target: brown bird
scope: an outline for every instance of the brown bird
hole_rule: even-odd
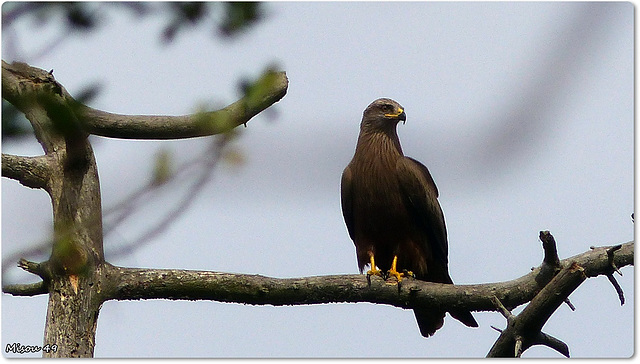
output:
[[[415,159],[404,156],[396,130],[399,121],[406,121],[406,115],[402,106],[389,98],[381,98],[370,104],[364,111],[354,157],[342,173],[341,190],[342,211],[349,234],[355,245],[359,269],[361,273],[367,263],[371,265],[367,275],[395,276],[399,282],[407,274],[426,281],[452,284],[448,269],[448,246],[444,216],[438,201],[438,190],[427,168]],[[443,325],[445,312],[422,309],[413,309],[421,334],[426,337],[433,335]],[[470,327],[478,327],[477,323],[469,311],[462,310],[450,312],[453,317]]]

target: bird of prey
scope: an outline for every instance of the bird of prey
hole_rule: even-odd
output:
[[[448,246],[444,216],[438,201],[438,190],[426,166],[411,158],[404,156],[396,130],[399,121],[406,122],[406,115],[402,106],[395,101],[387,98],[381,98],[371,103],[364,111],[354,156],[342,174],[341,187],[342,212],[350,237],[354,241],[359,269],[361,273],[367,263],[371,265],[367,275],[394,276],[400,282],[403,276],[409,274],[420,280],[452,284],[448,269]],[[421,334],[428,338],[443,326],[445,312],[426,309],[413,309]],[[450,312],[453,317],[470,327],[478,327],[477,323],[469,311],[460,310]]]

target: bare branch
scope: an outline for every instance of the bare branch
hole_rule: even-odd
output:
[[[18,263],[19,267],[28,272],[39,276],[43,280],[39,282],[30,284],[20,284],[8,285],[3,287],[3,292],[18,296],[31,296],[48,293],[47,283],[51,277],[47,262],[43,263],[35,263],[22,258]]]
[[[546,322],[553,313],[565,300],[586,278],[584,274],[584,269],[574,262],[560,271],[556,277],[537,294],[526,308],[518,316],[522,321],[521,326],[527,331],[531,331],[536,332],[540,331]]]
[[[568,297],[567,297],[564,301],[571,310],[574,311],[576,310],[575,306],[572,304]]]
[[[476,311],[496,311],[496,297],[506,307],[515,307],[530,301],[540,289],[534,281],[540,267],[522,277],[505,282],[471,285],[453,285],[428,282],[406,278],[400,291],[393,285],[388,285],[381,279],[372,279],[370,287],[364,275],[345,275],[293,278],[283,279],[252,275],[186,270],[125,268],[106,265],[104,280],[104,300],[171,299],[201,299],[261,305],[285,305],[348,302],[367,302],[387,304],[403,308],[426,307],[463,308]],[[597,248],[561,261],[563,267],[574,261],[585,269],[586,276],[606,275],[608,269],[606,248]],[[619,267],[633,264],[634,243],[630,242],[623,245],[614,258]]]
[[[611,270],[611,263],[608,257],[608,252],[610,246],[606,247],[592,247],[590,251],[586,252],[564,260],[562,262],[569,260],[576,261],[579,265],[585,269],[585,275],[588,277],[592,277],[605,274]],[[613,262],[617,267],[621,268],[627,265],[634,265],[634,255],[633,253],[634,245],[633,241],[621,245],[620,249],[618,250],[613,258]]]
[[[514,316],[500,301],[496,296],[492,297],[492,300],[495,305],[497,309],[507,320]]]
[[[539,238],[541,240],[544,253],[543,261],[541,267],[541,271],[537,278],[538,285],[542,287],[548,283],[558,272],[561,268],[560,261],[557,250],[556,241],[549,231],[540,231]]]
[[[16,180],[27,187],[36,188],[47,189],[47,185],[51,174],[51,170],[49,158],[45,156],[29,157],[2,153],[2,176]]]
[[[531,345],[543,345],[551,348],[557,351],[566,357],[570,357],[569,349],[566,343],[554,337],[543,332],[539,332],[535,340]]]
[[[507,307],[515,307],[530,301],[540,290],[535,280],[540,268],[522,277],[506,282],[471,285],[453,285],[428,282],[408,278],[403,281],[402,289],[398,291],[397,286],[388,284],[380,278],[372,277],[370,286],[365,275],[342,275],[280,279],[256,275],[235,274],[206,271],[126,268],[109,266],[110,283],[104,283],[104,299],[128,300],[147,299],[200,299],[261,305],[291,305],[348,302],[366,302],[386,304],[404,308],[427,307],[450,309],[464,308],[475,311],[496,311],[496,297]],[[572,261],[585,267],[584,272],[590,272],[590,277],[606,273],[607,257],[603,247],[561,261],[562,266],[569,266]],[[615,259],[621,267],[633,263],[633,242],[624,244]],[[559,304],[563,303],[566,296],[560,297]],[[597,266],[604,267],[598,271]]]
[[[543,262],[550,265],[554,266],[559,267],[560,261],[558,254],[555,240],[548,230],[546,231],[540,231],[539,237],[543,244],[544,255]]]
[[[625,302],[624,293],[621,287],[613,275],[614,274],[608,274],[606,275],[611,284],[612,284],[618,295],[621,305],[624,305]]]
[[[256,115],[281,99],[286,93],[288,85],[288,80],[284,72],[267,71],[254,84],[249,87],[246,95],[234,103],[220,110],[180,116],[124,115],[110,113],[84,106],[80,107],[81,121],[88,132],[92,134],[108,137],[131,139],[174,139],[198,137],[224,133],[240,125],[244,124]]]
[[[515,307],[530,301],[540,290],[536,282],[540,267],[527,274],[514,280],[504,282],[472,285],[452,285],[427,282],[406,278],[400,291],[393,285],[388,285],[381,279],[372,279],[370,285],[364,275],[341,275],[282,279],[263,276],[187,270],[122,268],[105,264],[102,300],[175,299],[195,300],[200,299],[261,305],[287,305],[350,302],[368,302],[386,304],[404,308],[433,307],[449,309],[463,308],[475,311],[496,311],[496,298],[506,307]],[[596,248],[584,253],[561,261],[563,267],[574,261],[582,266],[587,276],[606,275],[610,268],[605,248]],[[614,259],[620,267],[633,264],[634,242],[623,244]]]
[[[546,334],[541,337],[541,329],[554,312],[565,300],[586,278],[583,268],[573,262],[560,271],[531,301],[519,315],[512,319],[508,319],[508,325],[498,338],[486,357],[519,357],[521,353],[533,345],[538,344],[547,345],[551,342]],[[559,339],[552,342],[556,350]]]
[[[44,279],[48,279],[49,277],[43,263],[38,263],[29,261],[23,258],[18,261],[18,267],[28,272],[39,276]]]
[[[16,296],[32,296],[49,293],[46,284],[42,281],[30,284],[20,284],[8,285],[3,288],[3,292]]]
[[[244,96],[233,104],[216,111],[202,112],[180,116],[136,115],[125,115],[110,113],[89,107],[75,100],[54,78],[52,73],[21,63],[16,62],[9,64],[3,61],[2,83],[3,97],[24,113],[31,121],[35,115],[39,117],[46,116],[53,120],[57,115],[63,122],[53,124],[73,129],[81,128],[88,133],[108,137],[128,139],[176,139],[206,136],[223,133],[247,122],[256,115],[281,99],[287,93],[288,81],[285,72],[266,71],[258,80],[246,87]],[[36,129],[37,139],[46,138],[46,134]]]

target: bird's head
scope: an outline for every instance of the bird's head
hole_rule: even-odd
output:
[[[374,101],[364,110],[362,122],[362,127],[377,129],[383,129],[394,128],[400,120],[401,121],[406,122],[406,115],[402,106],[394,100],[387,98],[381,98]]]

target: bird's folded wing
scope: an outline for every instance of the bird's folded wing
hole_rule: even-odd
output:
[[[400,158],[396,165],[398,181],[403,195],[403,199],[406,203],[415,224],[429,237],[428,241],[423,243],[429,244],[435,258],[447,265],[448,259],[448,246],[443,212],[437,199],[438,195],[437,187],[426,166],[411,158],[407,157]]]
[[[353,241],[354,239],[354,219],[353,215],[352,194],[352,175],[350,166],[347,166],[343,172],[341,182],[341,203],[344,220],[348,230],[350,236]]]

